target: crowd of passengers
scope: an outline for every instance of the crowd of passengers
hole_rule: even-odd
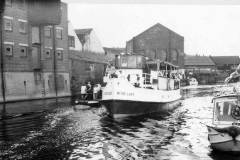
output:
[[[130,75],[129,73],[127,76],[123,74],[121,70],[116,70],[112,71],[106,72],[104,79],[105,84],[109,79],[114,78],[119,78],[126,79],[130,82],[136,87],[142,87],[144,82],[146,85],[146,80],[144,80],[144,78],[148,79],[146,78],[151,78],[146,76],[148,75],[144,75],[140,77],[140,75],[138,74]],[[182,79],[182,74],[174,70],[172,71],[168,71],[162,70],[157,73],[158,75],[158,77],[164,77],[168,78],[168,89],[178,89],[179,87],[180,79]],[[174,85],[172,86],[174,87],[170,87],[171,80]],[[150,84],[152,83],[154,82],[150,82]]]

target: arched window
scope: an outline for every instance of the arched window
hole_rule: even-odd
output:
[[[177,50],[173,49],[175,50],[171,50],[171,60],[173,61],[177,61],[178,57],[178,55]]]
[[[167,53],[166,50],[161,50],[160,56],[160,60],[166,61],[167,57]]]

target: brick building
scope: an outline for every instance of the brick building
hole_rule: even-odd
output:
[[[69,50],[70,66],[71,88],[72,94],[73,96],[79,94],[82,85],[85,85],[86,82],[90,81],[93,83],[102,83],[105,69],[109,61],[109,58],[102,53],[102,48],[100,44],[101,44],[99,38],[95,41],[89,41],[89,39],[86,46],[85,44],[85,49],[82,49],[82,44],[80,40],[84,37],[80,37],[88,35],[85,30],[81,30],[81,32],[79,30],[75,31],[73,27],[69,21],[68,31],[69,45]],[[84,33],[86,34],[82,35],[79,33]],[[96,45],[96,41],[99,43]]]
[[[125,48],[112,48],[104,47],[105,55],[108,57],[112,64],[115,64],[115,60],[116,56],[123,54],[125,54],[126,50]]]
[[[158,23],[153,26],[138,35],[134,37],[126,43],[126,52],[132,54],[132,53],[137,54],[141,54],[149,57],[153,59],[159,59],[161,60],[170,62],[181,67],[183,67],[184,63],[184,37],[178,34],[162,25]]]
[[[13,0],[6,0],[5,10],[3,17],[3,43],[3,58],[4,66],[2,70],[4,77],[3,77],[5,84],[5,89],[6,101],[25,99],[30,99],[50,97],[61,96],[70,96],[69,64],[68,45],[68,36],[67,6],[65,3],[61,3],[61,24],[53,26],[33,25],[29,22],[28,7],[24,0],[19,1]],[[0,101],[2,100],[2,90],[1,92]],[[53,37],[53,33],[55,33],[55,37]]]
[[[206,56],[194,56],[189,55],[185,56],[184,66],[186,73],[187,78],[190,72],[191,72],[196,79],[198,80],[199,84],[211,84],[216,82],[216,74],[217,74],[216,70],[216,66],[215,64],[210,57]]]
[[[215,64],[218,70],[226,71],[231,72],[236,69],[236,67],[240,64],[240,60],[239,56],[212,56],[210,57]]]

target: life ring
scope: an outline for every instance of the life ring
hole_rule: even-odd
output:
[[[239,105],[235,105],[232,110],[231,113],[232,117],[237,120],[240,120],[240,106]]]

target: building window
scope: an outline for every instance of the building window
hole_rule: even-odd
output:
[[[61,28],[57,28],[56,31],[56,38],[58,39],[62,39],[62,35],[63,37],[62,33],[63,29]]]
[[[38,27],[32,27],[31,31],[32,29],[32,33],[31,36],[32,34],[31,40],[32,38],[32,44],[39,44],[40,42],[40,28]]]
[[[19,32],[22,33],[27,33],[27,22],[23,20],[19,20]]]
[[[57,59],[62,60],[63,58],[63,50],[57,50],[56,53],[56,57]]]
[[[167,54],[166,50],[161,50],[160,55],[160,60],[165,61],[167,61]]]
[[[27,57],[28,49],[28,47],[26,46],[20,46],[20,53],[21,57]]]
[[[91,72],[95,70],[95,68],[94,64],[90,64],[89,67],[89,69]]]
[[[68,39],[69,47],[75,47],[75,37],[73,36],[68,36]]]
[[[4,49],[5,55],[10,56],[14,55],[13,54],[13,45],[9,44],[5,44],[4,47]]]
[[[45,58],[51,58],[51,49],[45,49]]]
[[[171,53],[172,61],[177,61],[178,55],[176,50],[172,50]]]
[[[35,82],[36,84],[40,84],[42,80],[42,76],[40,72],[34,72],[34,76]]]
[[[12,7],[12,0],[6,0],[5,3],[6,6],[11,7]]]
[[[8,18],[4,18],[4,29],[7,31],[12,31],[13,30],[12,23],[12,19]]]
[[[23,9],[25,8],[25,0],[20,0],[16,1],[18,2],[18,8]]]
[[[51,31],[52,33],[51,27],[45,27],[44,29],[44,33],[45,37],[46,37],[50,38],[51,36]]]

